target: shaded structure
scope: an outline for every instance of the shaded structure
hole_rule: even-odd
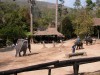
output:
[[[58,42],[60,42],[61,39],[63,39],[64,35],[57,31],[58,30],[54,27],[48,27],[46,30],[42,31],[39,30],[35,32],[34,36],[34,40],[38,41],[39,42],[43,42],[41,41],[48,42],[49,43],[53,41]]]
[[[100,18],[93,18],[93,24],[94,22],[93,26],[97,29],[98,39],[100,38]],[[94,32],[95,32],[95,31],[94,30]]]

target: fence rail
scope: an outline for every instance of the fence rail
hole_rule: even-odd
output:
[[[0,75],[8,75],[12,74],[17,75],[19,73],[28,71],[32,71],[39,70],[48,69],[48,75],[51,75],[51,70],[57,68],[71,66],[73,66],[74,74],[74,75],[78,75],[79,67],[79,65],[89,63],[100,61],[100,56],[96,57],[92,57],[84,58],[72,59],[60,61],[59,60],[45,63],[35,65],[21,68],[9,70],[4,71],[0,71]]]

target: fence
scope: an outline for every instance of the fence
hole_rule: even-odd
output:
[[[74,74],[74,75],[78,75],[79,67],[79,65],[89,63],[100,61],[100,56],[96,57],[92,57],[84,58],[72,59],[68,60],[58,61],[59,60],[55,61],[49,62],[36,65],[26,67],[22,68],[15,69],[3,71],[0,71],[0,75],[8,75],[12,74],[17,75],[19,73],[28,71],[32,71],[39,70],[48,69],[48,75],[51,75],[51,70],[57,68],[69,66],[73,66]]]

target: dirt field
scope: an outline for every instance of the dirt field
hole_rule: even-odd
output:
[[[63,46],[62,47],[60,43],[55,45],[57,46],[55,47],[53,47],[53,44],[46,44],[46,49],[45,47],[44,49],[42,44],[31,44],[32,50],[31,49],[32,53],[30,54],[28,50],[27,52],[27,56],[21,57],[15,57],[15,49],[12,50],[8,49],[4,51],[1,48],[0,53],[0,71],[12,69],[19,68],[32,65],[41,63],[46,62],[57,60],[64,60],[69,59],[82,58],[87,57],[100,56],[100,40],[97,40],[95,44],[86,46],[84,43],[84,49],[78,50],[76,51],[79,52],[86,52],[87,54],[87,56],[83,56],[68,58],[67,55],[72,52],[71,47],[72,46],[74,41],[76,40],[74,39],[75,40],[71,39],[73,40],[68,40],[64,42]],[[88,72],[100,71],[100,62],[94,62],[96,63],[91,63],[82,65],[80,66],[79,73]],[[55,69],[52,70],[52,75],[63,75],[72,74],[73,72],[73,67],[71,66],[69,67],[67,67]],[[48,71],[46,70],[41,70],[43,71],[39,70],[41,71],[34,71],[23,73],[17,74],[20,75],[28,75],[26,74],[33,75],[31,74],[38,75],[47,75]]]

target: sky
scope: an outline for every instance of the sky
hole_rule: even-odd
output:
[[[73,5],[75,1],[76,0],[63,0],[65,1],[64,5],[70,7],[75,7]],[[36,0],[39,1],[43,1],[47,2],[56,3],[56,0]],[[85,2],[86,0],[81,0],[82,6],[86,6],[86,3]],[[95,2],[95,0],[91,0],[94,2]]]

